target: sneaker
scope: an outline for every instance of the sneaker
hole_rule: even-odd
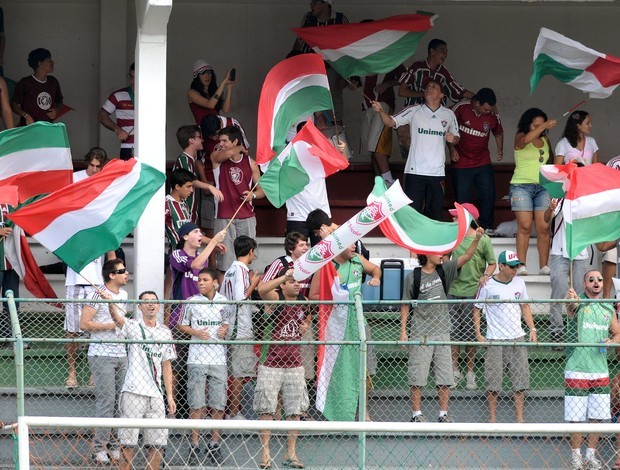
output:
[[[491,228],[487,228],[486,230],[485,228],[485,234],[490,237],[492,237],[496,235],[496,231],[495,230]]]
[[[94,454],[93,457],[95,463],[102,465],[107,465],[111,462],[110,461],[108,454],[106,451],[102,450]]]
[[[517,271],[516,275],[521,276],[527,276],[528,274],[527,270],[525,266],[526,265],[520,265]]]
[[[571,459],[570,466],[571,470],[581,470],[583,466],[583,461],[581,455],[573,455]]]
[[[121,456],[121,454],[120,449],[116,449],[109,451],[109,455],[112,460],[119,461]]]
[[[446,415],[440,416],[439,416],[437,421],[440,423],[453,423],[454,421],[454,420],[451,415],[447,414]]]
[[[453,372],[454,376],[454,386],[457,386],[464,378],[464,377],[461,371],[457,369],[456,368]]]
[[[219,466],[224,460],[221,452],[220,443],[209,443],[206,452],[209,457],[214,465]]]
[[[188,465],[191,466],[200,466],[201,464],[200,453],[200,448],[197,446],[190,445],[190,447],[188,459]]]
[[[599,470],[603,468],[601,461],[600,461],[593,456],[592,458],[586,460],[585,463],[584,468],[586,468],[590,470]]]
[[[469,390],[476,390],[477,388],[476,380],[476,376],[474,372],[467,372],[466,377],[466,389]]]
[[[428,421],[424,415],[422,414],[421,414],[411,418],[410,422],[428,422]]]
[[[550,275],[551,271],[552,270],[548,267],[550,266],[543,266],[539,271],[539,275]]]

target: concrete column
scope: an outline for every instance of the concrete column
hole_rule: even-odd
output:
[[[135,155],[141,161],[165,173],[166,87],[167,24],[172,7],[172,0],[136,0],[137,35],[136,52],[136,118]],[[134,283],[136,296],[144,290],[153,290],[163,299],[164,263],[164,242],[165,238],[164,219],[164,208],[165,190],[163,186],[155,195],[147,206],[137,226],[134,241],[135,263],[134,271],[135,275]]]

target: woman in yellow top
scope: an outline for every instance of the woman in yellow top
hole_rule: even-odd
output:
[[[537,241],[539,260],[540,274],[549,275],[550,269],[547,264],[549,256],[550,244],[549,224],[544,220],[544,214],[549,204],[549,194],[539,183],[539,173],[540,167],[549,161],[553,162],[553,156],[551,152],[551,145],[546,133],[557,124],[556,120],[548,120],[546,114],[538,108],[531,108],[524,112],[519,121],[514,145],[515,155],[515,170],[510,183],[510,192],[511,208],[515,215],[518,227],[516,241],[516,249],[518,257],[524,264],[520,266],[517,275],[528,275],[525,264],[533,220],[535,224],[538,236]]]

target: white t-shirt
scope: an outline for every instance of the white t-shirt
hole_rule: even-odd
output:
[[[162,362],[173,360],[177,357],[174,344],[129,344],[128,366],[122,391],[150,397],[162,397]],[[148,327],[140,320],[126,319],[122,329],[117,328],[117,333],[119,337],[135,340],[169,341],[173,339],[170,329],[158,322],[155,327]]]
[[[490,340],[509,340],[519,338],[525,335],[522,325],[521,316],[521,304],[507,303],[491,303],[487,304],[477,303],[474,305],[479,309],[484,309],[486,313],[487,331],[486,337]],[[476,298],[478,300],[525,300],[529,299],[526,289],[525,283],[522,278],[515,276],[511,282],[506,284],[496,280],[494,275],[483,287],[481,287]]]
[[[586,136],[586,142],[583,151],[573,147],[565,137],[558,142],[555,149],[555,156],[564,156],[564,163],[568,163],[571,161],[576,160],[588,165],[592,163],[593,156],[598,150],[597,144],[594,138]]]
[[[214,341],[218,341],[217,331],[222,325],[226,323],[230,304],[218,304],[218,302],[226,301],[225,297],[219,293],[216,293],[212,301],[200,294],[191,297],[187,300],[200,301],[204,304],[184,304],[184,312],[179,324],[187,326],[197,330],[206,330]],[[213,365],[225,365],[227,350],[226,345],[218,344],[190,344],[187,363],[190,364]],[[192,335],[192,340],[197,340],[198,338]]]
[[[235,260],[226,272],[219,292],[229,300],[241,301],[245,299],[245,293],[250,284],[249,273],[249,268],[243,263]],[[229,327],[227,335],[227,339],[238,339],[240,340],[253,339],[252,314],[252,306],[249,304],[244,304],[229,309],[229,316],[228,321]]]
[[[126,357],[126,346],[122,343],[105,343],[99,344],[95,343],[91,343],[88,352],[88,356]],[[113,323],[109,310],[109,303],[88,303],[84,304],[97,310],[92,320],[97,323]],[[90,336],[92,340],[107,340],[120,338],[116,328],[112,330],[98,331],[91,332]],[[118,293],[111,292],[105,285],[99,288],[111,295],[112,299],[124,301],[129,297],[125,290],[120,289]],[[88,300],[103,300],[98,291],[94,291],[88,298]],[[126,304],[123,302],[114,303],[120,311],[126,311]]]
[[[552,236],[552,243],[550,253],[552,255],[562,256],[569,259],[567,252],[565,230],[565,222],[562,210],[562,204],[559,202],[554,212],[555,219]],[[586,248],[575,257],[575,260],[581,260],[588,259],[589,255],[588,249]],[[565,200],[564,203],[568,204]]]
[[[455,114],[448,108],[441,106],[434,112],[425,104],[406,107],[399,113],[392,116],[396,123],[396,128],[405,125],[410,125],[411,143],[404,173],[429,176],[445,176],[445,133],[450,132],[456,136],[460,136],[458,125]]]
[[[305,222],[309,213],[316,209],[322,209],[331,219],[331,212],[327,192],[325,179],[323,178],[311,182],[306,186],[302,192],[290,198],[286,202],[287,216],[287,220],[292,221],[301,221]]]

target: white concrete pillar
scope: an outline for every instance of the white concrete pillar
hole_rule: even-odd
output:
[[[172,0],[136,0],[137,39],[136,46],[136,120],[135,153],[141,162],[148,164],[165,173],[166,87],[167,25],[172,6]],[[134,247],[135,259],[134,276],[135,296],[145,290],[153,290],[163,299],[165,229],[164,224],[164,208],[165,190],[163,186],[155,195],[147,206],[135,230]]]

